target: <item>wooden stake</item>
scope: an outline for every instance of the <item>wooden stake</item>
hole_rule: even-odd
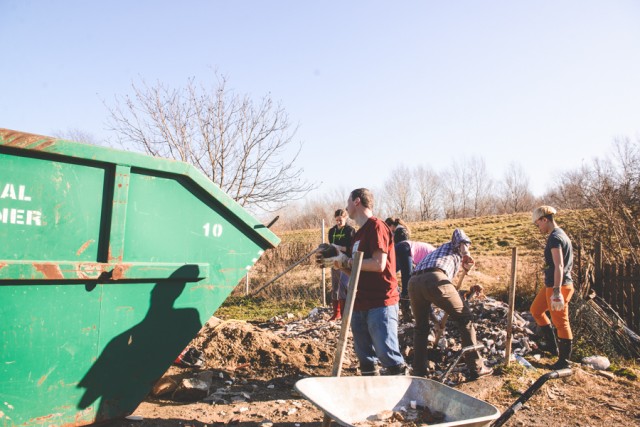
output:
[[[344,310],[342,314],[342,322],[333,365],[332,370],[332,376],[339,377],[341,374],[343,358],[346,350],[348,334],[350,327],[351,319],[358,283],[363,256],[363,252],[357,251],[353,255],[353,261],[351,273],[349,280],[348,289]],[[331,418],[326,413],[323,422],[323,427],[329,427],[331,423]]]
[[[323,306],[327,306],[326,295],[326,269],[322,268],[321,272],[322,286],[322,296]],[[322,219],[321,228],[321,242],[325,244],[325,223],[324,219]]]
[[[505,352],[506,365],[510,365],[511,357],[512,331],[513,323],[513,318],[515,302],[516,277],[517,259],[517,247],[513,247],[512,250],[511,278],[509,290],[509,307],[507,317],[507,332]]]

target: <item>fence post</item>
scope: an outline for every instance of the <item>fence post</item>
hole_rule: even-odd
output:
[[[322,279],[322,296],[323,306],[325,307],[327,306],[326,295],[326,270],[323,266],[321,273]],[[325,223],[324,219],[322,219],[321,228],[321,242],[325,244]]]
[[[602,256],[602,251],[601,253],[602,246],[601,242],[597,241],[594,248],[594,264],[595,269],[594,274],[594,280],[593,287],[599,296],[603,297],[603,288]]]
[[[624,295],[625,315],[624,317],[625,321],[629,327],[633,328],[634,315],[633,310],[633,266],[631,262],[632,261],[628,261],[625,268],[624,289]]]
[[[509,366],[511,359],[512,327],[515,302],[515,298],[517,259],[517,246],[512,249],[512,254],[511,277],[509,291],[509,305],[507,317],[507,333],[505,349],[505,364]]]
[[[582,243],[581,235],[579,239],[580,243],[577,246],[577,263],[578,275],[577,280],[578,278],[578,283],[576,291],[578,291],[579,294],[583,295],[584,289],[583,283],[582,266],[582,246],[581,241]]]
[[[249,273],[248,271],[245,277],[245,296],[248,296],[249,294]]]
[[[640,266],[635,265],[633,270],[632,283],[633,288],[634,286],[633,299],[633,306],[632,310],[634,318],[632,326],[636,332],[640,333],[640,270]]]

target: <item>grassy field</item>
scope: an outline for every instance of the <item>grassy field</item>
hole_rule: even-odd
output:
[[[471,251],[476,261],[476,268],[465,280],[464,287],[476,284],[482,285],[488,295],[505,300],[508,294],[508,288],[511,278],[513,248],[517,248],[516,280],[517,284],[516,303],[519,308],[526,309],[541,282],[542,255],[545,239],[531,222],[530,213],[488,216],[476,218],[409,223],[412,240],[427,242],[438,246],[449,241],[454,228],[462,228],[472,241]],[[330,286],[330,271],[325,269],[324,286],[322,269],[315,267],[312,259],[307,259],[257,294],[252,295],[255,291],[280,274],[315,248],[321,241],[321,230],[319,228],[284,232],[278,235],[283,240],[278,248],[266,252],[249,274],[249,295],[245,295],[245,280],[240,283],[234,293],[217,312],[217,316],[251,320],[264,320],[287,312],[299,316],[305,316],[311,308],[323,304],[323,290]],[[556,220],[572,236],[572,230],[582,229],[577,226],[589,220],[589,212],[564,211]]]

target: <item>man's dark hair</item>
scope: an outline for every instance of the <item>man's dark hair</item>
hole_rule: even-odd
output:
[[[337,209],[334,214],[334,217],[343,217],[347,215],[346,211],[343,209]]]
[[[360,188],[352,191],[350,195],[351,200],[354,201],[356,198],[360,198],[361,203],[364,207],[372,210],[374,205],[374,197],[372,193],[369,189],[364,188]]]

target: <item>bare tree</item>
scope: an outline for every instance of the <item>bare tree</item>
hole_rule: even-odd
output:
[[[636,265],[640,261],[640,140],[632,142],[627,138],[617,138],[614,143],[611,155],[604,159],[595,159],[590,166],[584,166],[579,170],[566,174],[564,184],[553,194],[564,200],[569,200],[577,206],[593,209],[595,216],[577,224],[583,235],[593,236],[604,244],[607,249],[604,254],[610,261],[622,262],[630,258]]]
[[[486,165],[484,159],[477,157],[472,157],[468,163],[468,169],[471,189],[470,190],[470,197],[472,205],[472,216],[474,217],[483,216],[491,213],[492,196],[491,193],[493,186],[493,182],[487,171]]]
[[[80,142],[93,145],[101,145],[96,139],[93,134],[83,130],[75,128],[70,128],[66,130],[55,130],[51,132],[51,135],[57,138],[76,142]]]
[[[385,202],[387,203],[390,215],[396,215],[404,220],[411,220],[411,213],[413,202],[412,179],[411,171],[406,166],[402,165],[391,171],[391,177],[385,181],[383,190]]]
[[[459,195],[459,189],[456,177],[455,171],[451,169],[445,169],[440,175],[440,179],[442,192],[441,192],[443,212],[446,219],[454,219],[460,217],[461,205]]]
[[[588,198],[587,194],[590,186],[591,186],[590,179],[592,173],[587,166],[583,166],[573,171],[564,172],[560,177],[554,188],[549,191],[545,194],[544,199],[557,206],[561,206],[567,209],[581,209],[590,207],[588,202]]]
[[[470,171],[470,160],[462,159],[464,160],[453,160],[451,166],[441,174],[443,204],[446,218],[461,218],[471,216],[473,203],[472,200],[473,188],[472,175]]]
[[[149,86],[144,80],[139,84],[132,84],[133,96],[116,97],[116,105],[110,111],[109,125],[119,140],[151,155],[189,162],[198,168],[223,190],[241,205],[266,210],[273,210],[292,200],[300,199],[314,187],[302,179],[302,169],[295,167],[295,161],[300,151],[301,143],[293,155],[289,154],[296,130],[291,124],[285,110],[268,95],[256,103],[247,95],[239,95],[227,88],[227,79],[216,73],[217,87],[208,89],[191,78],[184,87],[175,89],[167,87],[159,82]]]
[[[423,166],[418,166],[414,171],[414,180],[418,197],[419,205],[419,219],[422,221],[437,219],[439,214],[437,201],[441,193],[441,184],[439,175],[431,169],[429,169]]]
[[[471,195],[473,188],[471,180],[471,174],[468,167],[469,162],[465,158],[461,161],[454,160],[452,166],[455,181],[458,187],[458,195],[460,202],[460,217],[467,217],[471,216],[470,209],[472,205],[471,200]]]
[[[318,195],[307,197],[305,200],[290,204],[278,210],[274,214],[278,215],[279,219],[273,229],[280,231],[319,228],[324,218],[327,230],[334,225],[335,218],[334,214],[337,209],[345,209],[347,198],[351,191],[344,188],[336,188],[331,191]]]
[[[519,212],[531,209],[534,202],[534,198],[529,188],[529,179],[521,165],[513,162],[508,165],[504,175],[500,192],[501,196],[500,199],[501,209],[503,213],[512,213]]]

